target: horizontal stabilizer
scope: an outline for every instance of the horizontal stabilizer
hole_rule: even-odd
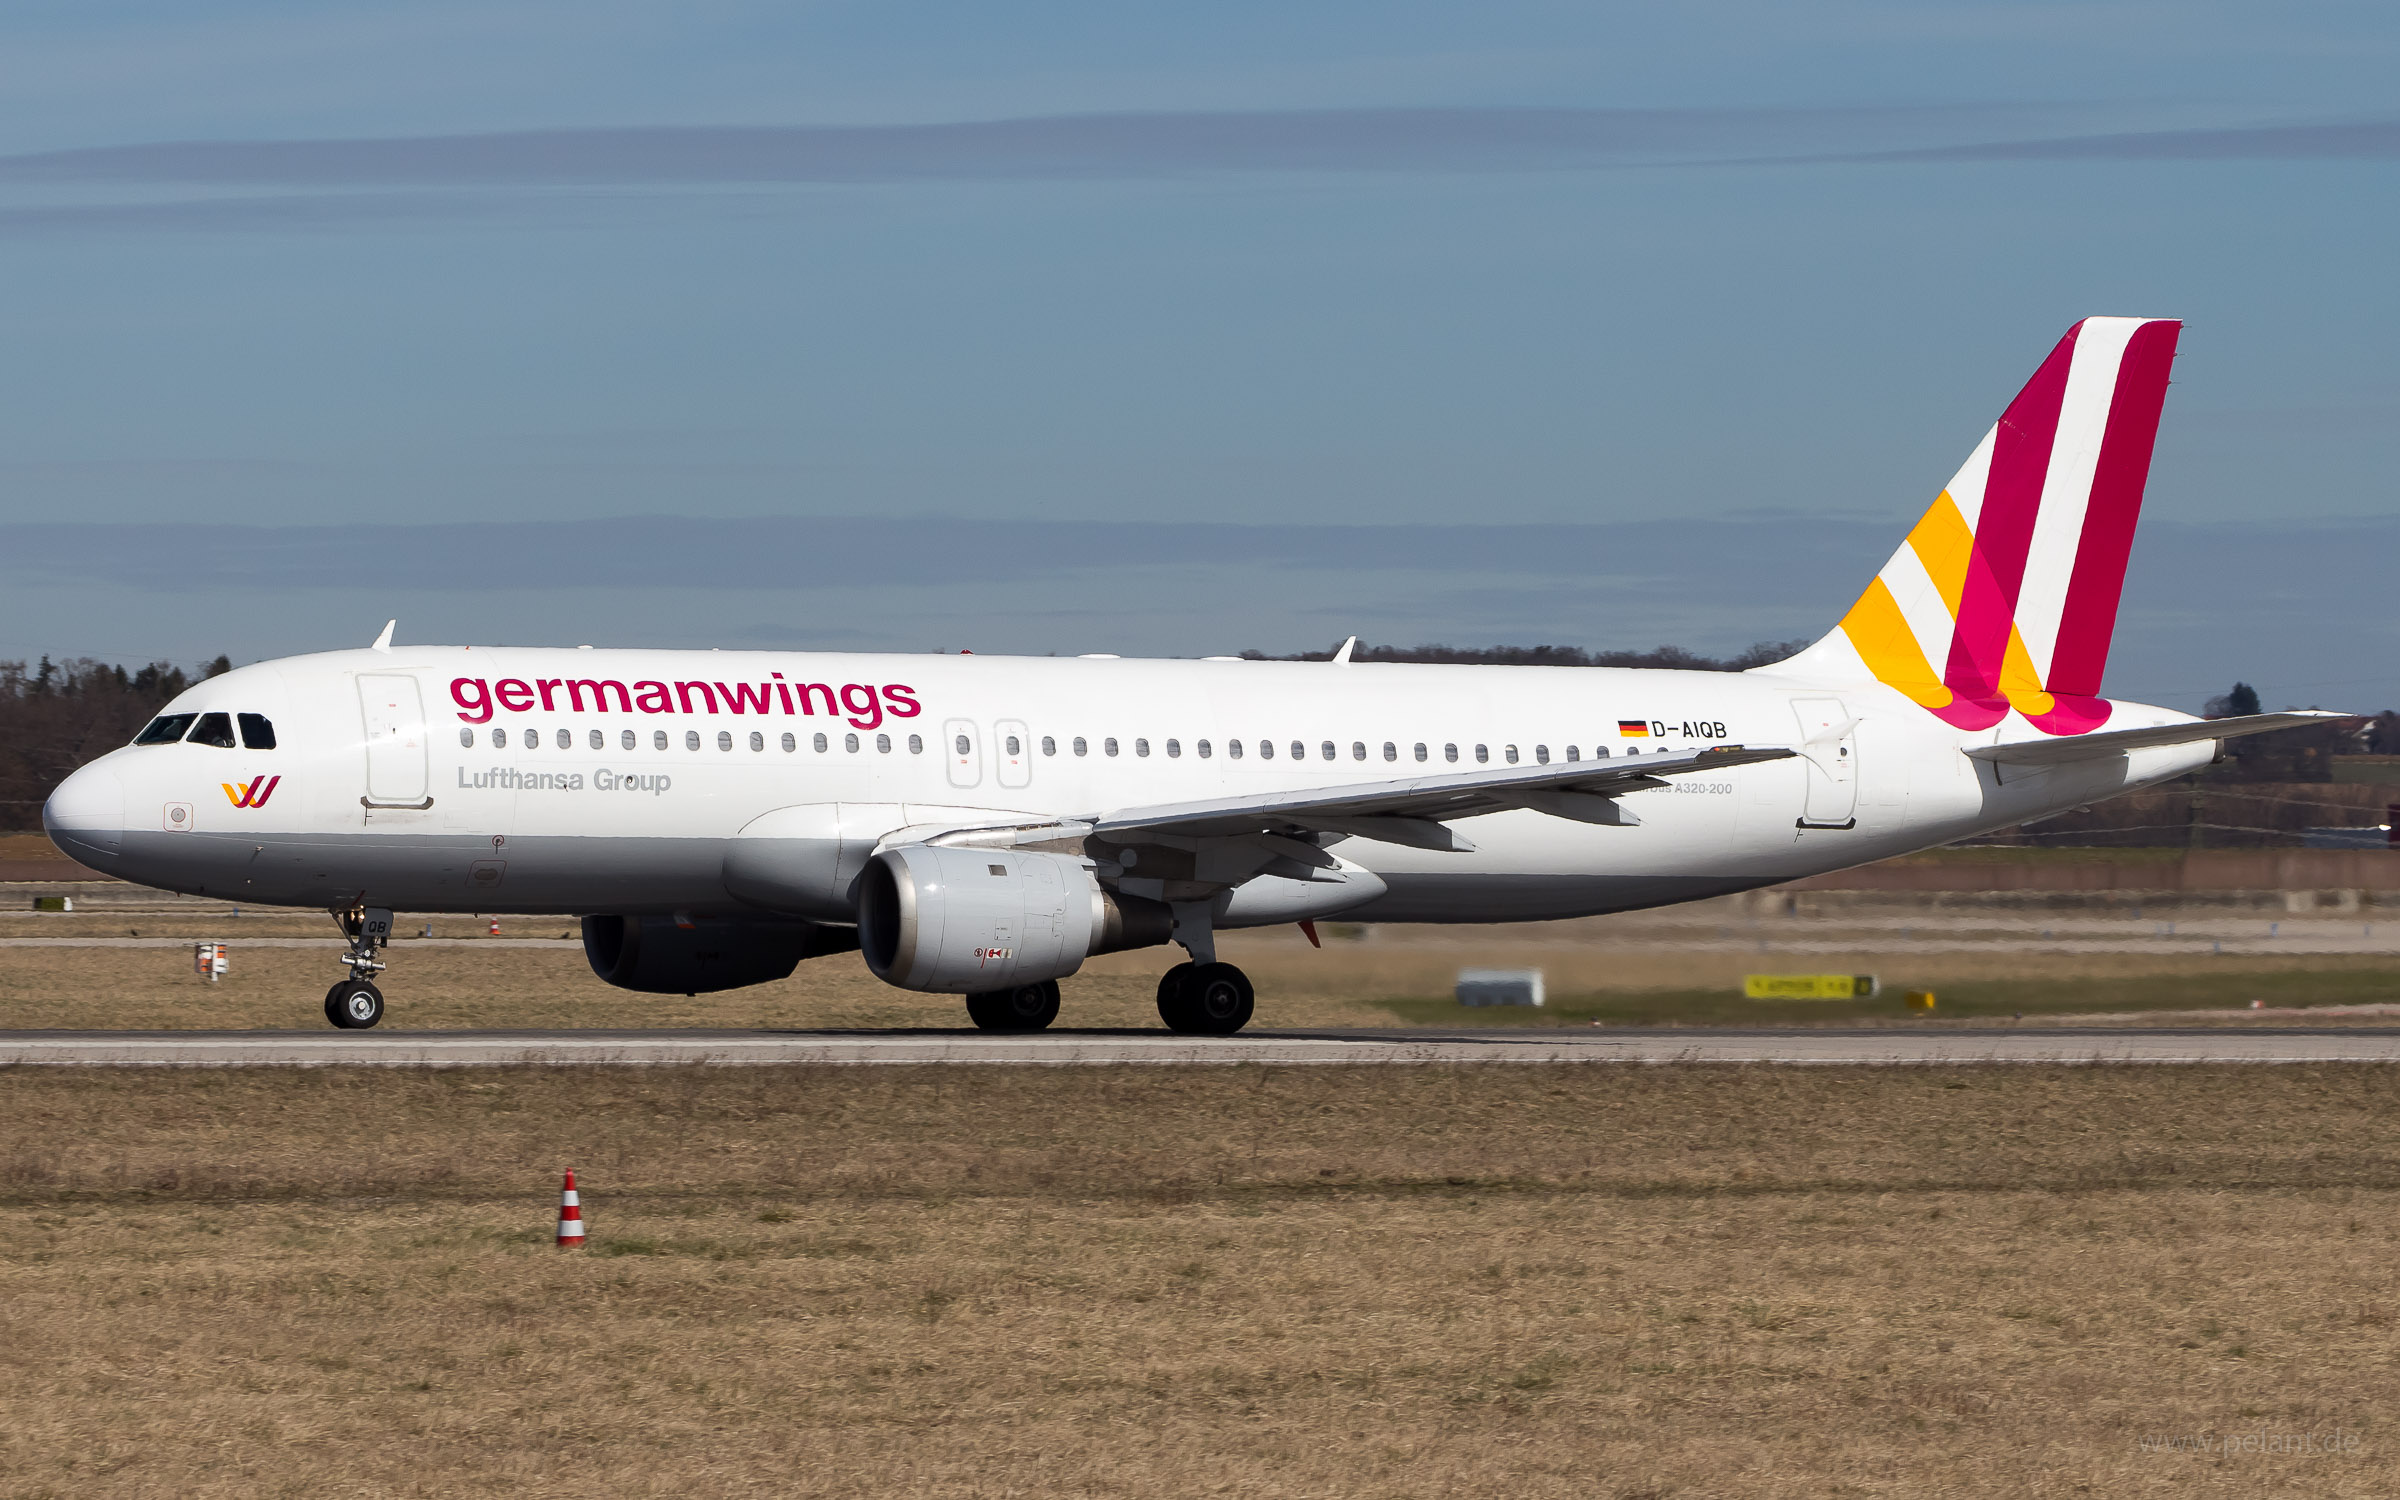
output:
[[[2336,712],[2312,710],[2251,715],[2019,742],[1969,749],[1965,753],[1975,759],[2011,765],[2052,765],[2116,755],[2140,748],[2220,740],[2351,717]]]

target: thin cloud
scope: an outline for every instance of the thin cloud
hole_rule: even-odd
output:
[[[1960,144],[1875,153],[1864,159],[1956,162],[2007,161],[2143,160],[2148,161],[2323,160],[2386,161],[2400,159],[2400,121],[2371,121],[2354,123],[2120,133],[1975,144]]]
[[[1634,109],[1450,108],[1082,115],[906,126],[654,127],[538,131],[408,138],[160,143],[0,156],[0,182],[23,184],[129,183],[347,188],[850,183],[962,179],[1123,178],[1223,172],[1315,172],[1564,170],[1722,159],[1922,150],[2077,125],[2063,111],[1987,106],[1812,109]]]

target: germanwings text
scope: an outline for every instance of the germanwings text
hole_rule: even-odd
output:
[[[454,679],[450,687],[460,720],[477,725],[491,720],[496,709],[516,713],[561,713],[817,715],[820,704],[826,716],[843,717],[859,729],[874,729],[886,718],[913,718],[923,711],[912,686],[792,682],[775,672],[767,682],[683,681],[679,682],[576,679]]]

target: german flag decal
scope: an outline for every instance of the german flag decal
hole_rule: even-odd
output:
[[[1650,733],[1649,723],[1645,719],[1618,720],[1618,731],[1621,737],[1631,738],[1648,737]]]

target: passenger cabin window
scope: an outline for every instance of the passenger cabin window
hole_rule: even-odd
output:
[[[1564,749],[1564,759],[1570,763],[1578,762],[1580,758],[1578,746],[1570,744]]]
[[[685,748],[687,752],[697,752],[701,747],[701,736],[697,730],[688,730],[685,735]]]
[[[1088,755],[1088,743],[1085,737],[1078,736],[1072,740],[1071,745],[1073,754],[1078,757],[1084,757]]]
[[[621,732],[620,740],[621,748],[629,752],[635,750],[638,744],[637,733],[629,728]],[[790,748],[788,735],[786,749]]]
[[[137,745],[154,745],[172,743],[180,741],[198,716],[194,714],[164,715],[154,720],[138,734],[133,743]]]
[[[923,751],[923,740],[921,735],[913,734],[908,736],[907,743],[908,752],[913,755],[921,755]]]
[[[1137,757],[1147,757],[1150,753],[1150,745],[1147,739],[1142,737],[1136,737],[1134,744],[1135,753]]]
[[[720,752],[730,752],[734,746],[733,738],[730,731],[719,731],[717,735],[717,742]]]
[[[1306,753],[1303,742],[1294,741],[1289,744],[1289,757],[1296,761],[1304,760]]]
[[[604,731],[595,728],[589,732],[588,739],[589,748],[595,751],[604,749],[606,740]]]
[[[961,757],[967,757],[971,752],[971,744],[968,736],[961,734],[954,737],[953,753]]]
[[[1478,763],[1488,763],[1490,757],[1488,747],[1482,744],[1477,744],[1474,748],[1475,758]]]
[[[187,737],[187,742],[219,748],[234,748],[236,743],[231,716],[224,712],[203,713]]]
[[[1384,760],[1388,762],[1396,761],[1398,757],[1397,746],[1392,742],[1383,742],[1382,751]]]
[[[822,732],[812,735],[812,749],[819,754],[827,753],[829,746],[828,736]]]
[[[1239,739],[1227,742],[1227,750],[1230,758],[1237,759],[1243,758],[1244,752],[1243,744]]]
[[[754,753],[764,752],[765,747],[765,738],[763,732],[751,731],[748,736],[749,748]]]
[[[1166,753],[1169,758],[1180,758],[1182,751],[1180,740],[1170,737],[1165,743]]]
[[[505,727],[495,726],[491,732],[491,744],[494,749],[506,749],[508,744],[508,732]]]
[[[878,753],[889,754],[892,749],[892,740],[888,733],[879,733],[876,737],[876,748]]]
[[[573,739],[571,730],[562,727],[556,733],[557,748],[564,750],[572,748]]]
[[[539,745],[539,731],[528,726],[523,732],[523,744],[526,749],[537,749]]]
[[[1459,749],[1455,743],[1445,743],[1444,748],[1445,761],[1456,764],[1459,758]]]
[[[1504,751],[1506,762],[1512,765],[1518,763],[1519,755],[1517,746],[1513,744],[1504,746]]]
[[[1119,742],[1113,737],[1107,737],[1103,741],[1104,754],[1109,757],[1116,757],[1119,753]]]
[[[265,716],[253,713],[238,713],[236,717],[244,748],[255,750],[272,750],[277,748],[276,735],[271,722]]]
[[[663,752],[669,749],[670,742],[668,734],[665,730],[654,731],[653,738],[654,750]]]
[[[1055,737],[1046,735],[1040,741],[1042,754],[1046,757],[1054,757],[1057,752]]]
[[[844,748],[847,753],[857,753],[860,749],[860,743],[859,736],[855,733],[846,733],[844,737]]]
[[[466,748],[472,748],[475,743],[475,734],[472,728],[466,728],[462,727],[459,732],[459,743]]]
[[[1367,750],[1364,742],[1353,742],[1351,749],[1353,760],[1362,761],[1367,758]]]
[[[1005,752],[1009,757],[1016,757],[1022,754],[1020,739],[1014,735],[1004,736]]]
[[[1337,754],[1334,742],[1327,741],[1320,744],[1321,755],[1324,760],[1329,761],[1336,759]]]
[[[1427,761],[1429,757],[1428,746],[1422,742],[1416,742],[1413,747],[1413,754],[1415,761],[1422,763]]]
[[[780,748],[786,754],[797,752],[797,740],[794,734],[788,731],[781,734],[780,739]]]

